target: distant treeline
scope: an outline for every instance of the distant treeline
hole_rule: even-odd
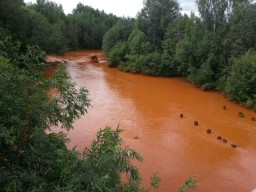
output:
[[[193,14],[189,15],[182,15],[180,6],[178,2],[174,0],[145,0],[144,7],[138,14],[135,20],[124,19],[117,22],[105,35],[103,39],[103,48],[105,53],[109,58],[109,66],[113,67],[117,67],[121,70],[131,72],[157,76],[164,76],[171,77],[175,76],[184,77],[196,85],[205,90],[219,90],[235,101],[256,109],[256,18],[256,4],[248,0],[222,0],[218,1],[208,0],[196,0],[200,17]]]
[[[50,1],[44,0],[37,0],[37,3],[27,5],[21,0],[0,0],[0,36],[10,35],[15,39],[21,41],[24,45],[29,44],[35,44],[47,52],[58,53],[63,54],[65,51],[73,49],[100,49],[102,46],[102,38],[106,31],[114,25],[120,19],[112,14],[107,14],[103,11],[96,10],[90,7],[79,3],[72,13],[73,14],[65,15],[63,11],[62,6]]]

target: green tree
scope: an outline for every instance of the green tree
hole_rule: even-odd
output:
[[[189,68],[193,65],[194,61],[194,47],[192,43],[189,38],[185,38],[183,39],[177,43],[175,56],[175,60],[178,62],[179,68],[178,66],[178,70],[183,76],[187,77],[189,73],[188,72]]]
[[[111,28],[106,32],[103,38],[103,50],[107,57],[113,47],[119,42],[123,42],[127,41],[133,29],[133,23],[134,23],[132,19],[124,19],[120,21],[119,21]]]
[[[201,17],[206,24],[207,28],[211,31],[217,31],[218,27],[224,22],[225,22],[227,18],[226,15],[229,3],[228,4],[229,0],[222,0],[218,1],[212,0],[197,0],[196,2],[198,6],[199,14],[200,12]]]
[[[201,65],[199,69],[191,68],[190,75],[188,76],[188,80],[189,80],[193,83],[197,85],[202,86],[202,89],[206,90],[209,89],[213,89],[215,88],[213,83],[212,82],[213,77],[214,73],[212,70],[210,65],[206,63],[205,63]]]
[[[27,41],[23,42],[26,43],[36,45],[37,45],[42,49],[46,51],[47,51],[50,45],[48,37],[49,38],[52,32],[51,31],[52,26],[45,17],[41,14],[31,9],[26,9],[27,13],[27,19],[28,23],[27,25],[28,29],[27,34]]]
[[[197,6],[198,4],[198,9],[202,19],[205,23],[207,28],[211,31],[216,32],[221,25],[226,22],[227,22],[234,9],[244,3],[249,3],[249,1],[247,0],[221,0],[217,1],[213,0],[196,0]]]
[[[37,12],[41,13],[44,17],[46,17],[48,21],[52,24],[59,22],[61,20],[65,20],[65,15],[62,6],[55,3],[51,1],[47,0],[37,0],[35,4],[30,5],[29,7],[33,9]]]
[[[247,105],[256,109],[256,83],[255,85],[256,79],[256,56],[255,51],[250,51],[243,55],[239,58],[235,60],[234,64],[231,69],[230,74],[227,80],[226,88],[226,92],[231,99],[238,102],[241,102]]]
[[[128,43],[129,41],[129,46],[131,54],[142,54],[149,53],[153,50],[152,49],[151,45],[146,36],[143,32],[138,29],[134,29],[130,36],[129,35]]]
[[[191,15],[191,17],[185,15],[179,17],[170,24],[167,28],[164,39],[162,43],[163,52],[162,55],[162,64],[164,65],[164,69],[163,71],[165,76],[179,76],[183,73],[182,66],[187,62],[181,62],[182,60],[187,58],[181,58],[178,54],[181,54],[180,44],[178,50],[177,47],[178,43],[180,43],[185,37],[185,36],[189,37],[192,33],[194,34],[192,31],[194,27],[196,20],[194,15]],[[176,53],[176,49],[178,51],[177,55],[179,57],[175,58]],[[183,63],[183,65],[180,64]]]
[[[29,10],[28,13],[29,20],[28,24],[29,28],[28,35],[29,33],[29,39],[28,43],[38,45],[44,50],[49,53],[53,53],[64,54],[65,51],[68,50],[68,41],[66,31],[67,31],[66,18],[61,5],[57,5],[56,3],[46,0],[37,0],[37,4],[31,4],[27,6]]]
[[[119,66],[118,67],[122,70],[131,72],[136,73],[140,73],[144,74],[157,76],[161,75],[162,68],[161,61],[161,55],[157,52],[151,52],[153,53],[139,54],[130,54],[126,55],[127,62],[123,63]]]
[[[53,24],[50,29],[51,29],[51,33],[49,37],[48,38],[48,47],[44,49],[46,51],[52,53],[64,54],[68,49],[68,41],[66,36],[63,32],[66,28],[65,24],[63,21],[59,21],[59,22]]]
[[[68,25],[68,35],[70,40],[69,43],[71,48],[90,49],[101,49],[102,47],[102,41],[103,37],[107,30],[111,28],[111,27],[120,19],[115,16],[111,14],[107,14],[103,11],[96,10],[88,6],[86,6],[81,3],[80,2],[74,10],[73,9],[73,14],[67,16]]]
[[[111,50],[109,54],[109,64],[107,64],[111,67],[119,67],[117,66],[121,64],[121,63],[126,61],[126,58],[125,57],[129,51],[129,49],[127,43],[128,42],[118,42]]]
[[[26,28],[27,24],[26,16],[24,8],[25,8],[25,4],[24,4],[23,0],[1,0],[0,3],[0,25],[11,32],[12,36],[17,40],[24,41],[26,41],[27,27]]]
[[[242,3],[243,4],[238,4],[234,9],[230,17],[230,29],[227,36],[226,41],[227,45],[228,43],[227,49],[230,49],[230,57],[233,58],[237,58],[246,52],[250,49],[255,49],[256,47],[256,37],[255,33],[256,23],[254,17],[256,13],[256,4]]]
[[[173,22],[180,14],[180,8],[178,2],[175,0],[147,0],[145,1],[144,2],[144,7],[138,15],[137,17],[136,24],[137,28],[144,32],[149,39],[153,46],[154,46],[159,49],[161,46],[161,41],[163,40],[164,36],[165,30],[169,24]]]

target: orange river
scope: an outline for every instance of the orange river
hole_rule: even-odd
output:
[[[77,51],[69,52],[63,57],[50,55],[46,57],[46,61],[61,61],[65,62],[66,69],[79,87],[84,86],[89,90],[89,96],[92,106],[85,115],[74,124],[74,130],[70,131],[68,135],[71,140],[69,148],[76,146],[79,151],[83,150],[85,146],[89,146],[99,129],[108,126],[115,128],[119,125],[125,131],[121,135],[125,145],[137,150],[144,158],[143,163],[136,163],[142,174],[144,188],[150,188],[150,176],[156,171],[161,178],[161,186],[157,191],[165,192],[178,191],[179,188],[189,176],[194,175],[200,186],[194,191],[203,192],[249,192],[256,187],[256,121],[252,120],[252,116],[256,117],[256,113],[231,102],[219,93],[213,92],[205,92],[178,78],[160,78],[122,72],[114,68],[108,68],[106,61],[101,51]],[[90,55],[98,55],[99,63],[90,62]],[[53,74],[53,67],[49,67],[48,75]],[[225,138],[227,142],[217,139],[218,135]],[[244,118],[238,117],[239,112],[245,114]],[[207,134],[206,129],[211,129],[211,134]],[[193,121],[198,121],[199,125],[195,126]],[[235,143],[236,148],[230,146]],[[226,105],[226,110],[222,107]],[[184,117],[180,118],[181,113]]]

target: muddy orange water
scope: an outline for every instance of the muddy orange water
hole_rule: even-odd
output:
[[[204,92],[188,83],[176,78],[161,78],[121,72],[116,69],[108,68],[101,51],[77,51],[67,53],[63,58],[59,57],[59,61],[65,61],[66,69],[79,87],[84,86],[89,90],[92,107],[89,109],[88,113],[74,124],[74,130],[69,132],[70,143],[69,147],[77,146],[78,150],[82,151],[85,146],[89,146],[97,131],[106,126],[115,127],[119,126],[126,131],[122,135],[125,144],[135,149],[145,158],[142,164],[136,163],[140,169],[144,180],[143,186],[149,188],[150,176],[156,171],[161,178],[161,186],[158,191],[167,192],[176,191],[190,175],[194,175],[200,184],[196,191],[203,192],[248,192],[256,187],[256,121],[251,120],[255,113],[231,102],[220,94],[213,92]],[[96,54],[99,58],[99,63],[90,63],[90,56]],[[227,143],[217,139],[218,135],[226,139]],[[246,116],[243,118],[238,117],[238,112],[242,112]],[[55,56],[48,56],[46,60],[55,60]],[[206,129],[212,129],[211,135],[206,133]],[[236,144],[238,148],[232,148],[230,144]],[[199,126],[193,124],[197,119]],[[185,117],[180,118],[181,112]],[[225,104],[226,110],[222,109]]]

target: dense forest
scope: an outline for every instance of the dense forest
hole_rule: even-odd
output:
[[[234,101],[249,107],[256,109],[256,24],[255,16],[256,14],[256,3],[246,0],[223,0],[219,1],[207,0],[196,0],[200,17],[194,14],[188,15],[181,14],[181,9],[179,3],[173,0],[148,0],[144,2],[144,7],[138,14],[134,21],[126,20],[119,21],[104,35],[103,42],[104,53],[109,57],[109,66],[113,67],[117,67],[121,70],[136,73],[140,73],[157,76],[176,77],[184,77],[197,86],[201,87],[204,90],[217,90],[226,95]]]
[[[114,24],[121,19],[111,14],[107,14],[103,11],[95,10],[92,8],[79,3],[75,9],[74,9],[72,14],[65,15],[63,11],[62,6],[50,1],[42,0],[37,0],[37,4],[31,4],[27,5],[21,0],[4,0],[0,2],[0,34],[7,34],[12,36],[14,40],[17,40],[23,43],[23,45],[30,44],[38,45],[42,49],[47,52],[63,54],[66,51],[73,49],[100,49],[102,46],[102,38],[106,31],[114,25]]]
[[[26,4],[21,0],[0,0],[0,148],[0,191],[148,191],[140,187],[141,178],[137,168],[132,165],[131,160],[143,161],[142,157],[135,151],[129,148],[122,148],[121,130],[118,128],[114,130],[108,127],[99,131],[91,146],[81,154],[74,149],[69,151],[66,147],[68,139],[65,133],[51,133],[51,127],[58,125],[65,130],[72,130],[74,121],[86,113],[90,103],[87,90],[83,88],[76,90],[74,83],[61,65],[54,76],[47,80],[44,73],[47,67],[43,59],[46,53],[64,54],[67,50],[82,49],[103,49],[109,60],[109,66],[118,68],[124,71],[149,75],[171,77],[183,77],[205,90],[218,90],[228,96],[235,101],[256,109],[256,4],[248,0],[196,0],[200,16],[193,15],[182,15],[179,3],[175,0],[145,0],[143,9],[137,14],[136,18],[120,18],[92,8],[79,3],[70,15],[65,15],[61,5],[45,0],[39,0],[34,4]],[[179,192],[185,192],[198,186],[191,176]],[[153,187],[159,187],[160,178],[154,173],[151,183]],[[127,183],[123,183],[120,174],[128,175]],[[50,89],[59,90],[57,95],[47,94]]]

